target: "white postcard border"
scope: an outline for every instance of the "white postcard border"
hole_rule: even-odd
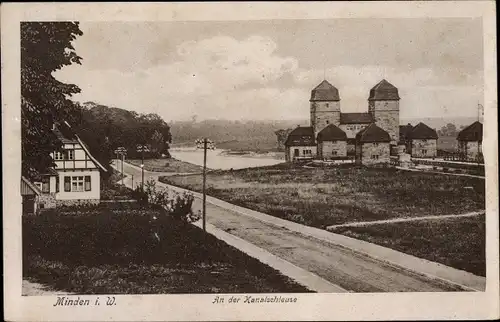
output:
[[[497,124],[496,29],[494,2],[486,1],[470,1],[440,2],[365,2],[349,3],[345,2],[241,3],[172,3],[168,4],[118,3],[69,3],[59,4],[49,3],[3,4],[1,8],[2,20],[2,97],[4,268],[4,312],[7,320],[23,321],[160,320],[330,320],[485,319],[499,318],[499,268]],[[485,130],[484,153],[486,168],[487,208],[486,224],[487,240],[487,285],[486,292],[441,293],[317,294],[298,294],[296,304],[211,304],[215,295],[115,295],[117,306],[68,307],[54,307],[56,296],[21,296],[22,267],[21,262],[21,198],[19,194],[20,156],[20,75],[19,22],[33,20],[122,21],[144,21],[298,19],[352,18],[368,18],[373,17],[482,17],[484,29]],[[94,300],[97,296],[81,296]]]

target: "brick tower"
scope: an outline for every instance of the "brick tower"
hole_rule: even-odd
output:
[[[310,124],[313,129],[315,139],[320,131],[330,124],[333,124],[339,127],[340,121],[340,99],[338,89],[324,79],[322,82],[311,91],[310,106]]]
[[[368,100],[369,104],[369,112],[372,116],[377,126],[389,133],[391,140],[390,145],[397,145],[399,140],[399,102],[400,98],[398,93],[398,89],[387,81],[384,79],[370,90],[370,94]]]

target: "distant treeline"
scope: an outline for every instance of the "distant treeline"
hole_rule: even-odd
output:
[[[153,113],[149,114],[139,114],[135,112],[113,107],[109,107],[91,102],[87,102],[80,105],[79,116],[73,125],[82,139],[88,146],[93,155],[101,162],[106,165],[109,165],[111,159],[115,157],[114,150],[118,147],[125,147],[127,150],[127,158],[140,158],[142,153],[138,151],[137,147],[144,144],[148,148],[145,157],[158,157],[163,154],[169,156],[168,149],[171,141],[170,126],[158,115]]]
[[[283,144],[290,130],[299,125],[307,127],[310,123],[306,120],[253,121],[210,120],[196,122],[195,121],[175,122],[171,123],[172,142],[172,146],[193,146],[196,139],[201,137],[206,136],[215,142],[218,148],[236,151],[251,151],[262,152],[283,150]],[[465,119],[457,119],[458,124],[463,124],[458,127],[455,123],[447,123],[440,119],[428,119],[422,120],[432,127],[436,127],[439,137],[456,137],[459,131],[465,127],[468,122],[472,123],[474,120]],[[404,120],[409,121],[414,125],[421,120]]]
[[[264,152],[277,150],[277,136],[276,131],[290,128],[294,128],[298,125],[305,126],[309,125],[307,120],[299,121],[290,120],[276,121],[242,121],[220,120],[205,120],[198,122],[175,122],[171,124],[172,142],[172,146],[193,146],[196,139],[205,136],[209,138],[215,142],[217,148],[234,150]]]

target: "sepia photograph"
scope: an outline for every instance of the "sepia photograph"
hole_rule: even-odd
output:
[[[280,311],[298,310],[303,297],[321,294],[339,296],[416,293],[439,302],[434,295],[485,296],[489,277],[498,297],[498,250],[494,259],[487,252],[488,231],[498,249],[497,131],[496,123],[496,80],[487,85],[486,64],[491,64],[483,16],[308,17],[300,17],[260,17],[256,19],[144,19],[90,19],[61,18],[20,19],[17,36],[18,74],[17,105],[9,106],[13,131],[7,145],[16,147],[15,169],[4,164],[4,194],[14,186],[18,213],[9,213],[19,223],[18,284],[21,302],[42,299],[47,310],[86,311],[124,306],[123,296],[201,295],[206,306],[264,305]],[[241,312],[223,319],[253,320]],[[489,307],[488,314],[498,314],[498,305]],[[209,319],[199,313],[191,319]],[[2,27],[2,50],[6,44]]]

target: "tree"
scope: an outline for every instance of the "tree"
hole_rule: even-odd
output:
[[[163,152],[164,148],[164,138],[162,134],[157,130],[156,129],[151,138],[151,148],[152,152],[156,155],[160,155]]]
[[[442,127],[441,130],[437,131],[440,136],[456,136],[457,134],[457,129],[455,124],[449,123],[447,125]]]
[[[32,178],[37,173],[42,173],[55,164],[49,154],[61,148],[60,143],[52,132],[53,123],[59,121],[78,122],[78,109],[69,98],[74,94],[79,93],[80,89],[75,84],[66,84],[57,80],[52,76],[53,72],[74,63],[81,64],[82,58],[77,55],[72,45],[72,41],[83,34],[79,27],[78,22],[21,22],[21,29],[21,124],[22,146],[22,173]]]

